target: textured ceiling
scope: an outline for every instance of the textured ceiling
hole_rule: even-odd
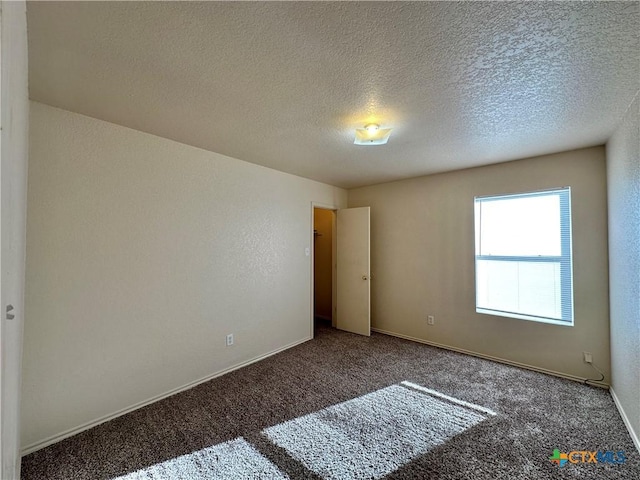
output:
[[[30,96],[34,100],[294,174],[343,187],[351,187],[601,144],[609,138],[640,87],[640,15],[638,2],[520,2],[516,3],[478,2],[86,2],[28,2]],[[354,129],[372,121],[394,129],[387,145],[375,147],[353,145]]]

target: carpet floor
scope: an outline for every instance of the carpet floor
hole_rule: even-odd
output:
[[[120,417],[22,458],[22,479],[94,479],[384,479],[640,479],[640,458],[607,390],[379,334],[363,337],[320,326],[313,340],[261,361]],[[575,454],[567,461],[549,461],[557,448],[559,454],[575,451],[603,452],[596,456]]]

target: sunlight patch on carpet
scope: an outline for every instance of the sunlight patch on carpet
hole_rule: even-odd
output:
[[[114,480],[207,480],[248,479],[285,480],[289,478],[246,441],[241,437],[236,439],[165,461],[123,476],[118,477]]]
[[[309,469],[327,480],[334,480],[381,478],[454,436],[479,423],[495,413],[482,407],[450,397],[435,391],[407,382],[406,385],[394,385],[263,430],[264,435]]]
[[[444,399],[452,403],[463,406],[470,409],[478,411],[491,416],[495,416],[497,414],[495,412],[485,407],[474,404],[449,396],[442,393],[407,381],[402,381],[401,385],[426,393],[436,397]]]

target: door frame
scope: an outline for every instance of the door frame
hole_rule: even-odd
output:
[[[336,297],[337,292],[336,277],[337,273],[335,268],[337,248],[336,239],[336,213],[339,208],[338,206],[311,201],[310,228],[310,259],[310,326],[310,338],[314,338],[314,318],[315,314],[314,309],[315,279],[315,269],[314,262],[315,256],[314,233],[314,214],[315,209],[329,210],[334,212],[332,224],[332,326],[335,327],[336,317]]]

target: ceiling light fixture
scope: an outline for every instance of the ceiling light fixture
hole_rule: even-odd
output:
[[[379,125],[371,123],[366,125],[361,129],[356,129],[355,139],[354,144],[359,145],[381,145],[386,144],[390,136],[391,129],[381,129]]]

